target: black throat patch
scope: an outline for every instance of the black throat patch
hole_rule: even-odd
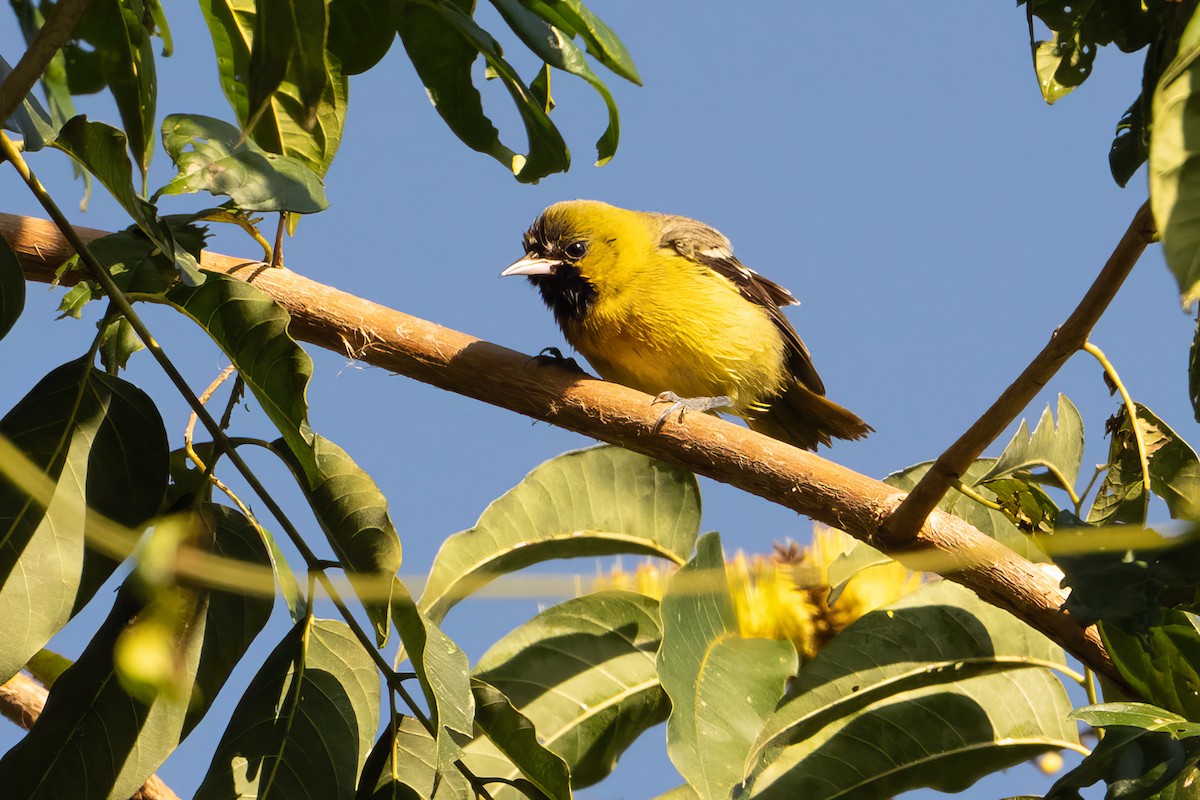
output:
[[[596,298],[596,288],[582,276],[577,266],[571,263],[564,250],[569,241],[569,235],[559,220],[549,219],[543,215],[537,219],[533,225],[525,234],[523,243],[527,253],[559,262],[553,275],[530,276],[529,280],[539,291],[545,303],[552,311],[560,326],[567,322],[577,322],[589,311]]]

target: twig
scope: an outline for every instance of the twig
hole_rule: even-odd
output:
[[[29,730],[40,716],[44,708],[48,694],[47,689],[32,678],[21,672],[0,686],[0,713],[23,729]],[[133,796],[130,800],[181,800],[157,775],[152,775],[146,782]]]
[[[1112,364],[1097,346],[1089,341],[1084,343],[1082,349],[1094,357],[1100,363],[1106,374],[1120,393],[1134,439],[1139,458],[1143,487],[1143,509],[1147,508],[1151,494],[1151,480],[1147,447],[1138,417],[1136,406]]]
[[[285,268],[270,269],[259,262],[204,252],[203,268],[248,281],[275,299],[292,316],[288,331],[295,337],[397,373],[654,457],[737,487],[845,531],[920,569],[935,569],[1042,632],[1101,674],[1120,681],[1094,627],[1085,628],[1062,608],[1066,596],[1053,577],[960,519],[936,511],[905,548],[875,538],[879,526],[904,497],[903,492],[829,461],[709,415],[690,415],[685,422],[654,431],[658,415],[648,395],[572,371],[530,365],[528,356],[385,307],[310,280]],[[52,282],[56,268],[76,252],[51,223],[31,218],[0,214],[0,235],[10,243],[30,280]],[[76,232],[91,241],[104,233],[82,229]],[[81,277],[69,272],[61,282],[68,283]]]
[[[7,120],[29,93],[59,49],[68,41],[75,26],[87,7],[89,0],[59,0],[25,52],[0,87],[0,122]]]
[[[1105,265],[1079,304],[1032,362],[968,430],[940,456],[880,529],[879,537],[895,547],[903,547],[912,541],[928,516],[937,506],[946,491],[1021,412],[1069,358],[1083,346],[1090,332],[1155,234],[1153,218],[1147,201],[1138,211]]]

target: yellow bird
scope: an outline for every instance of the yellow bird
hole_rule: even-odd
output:
[[[687,217],[626,210],[596,201],[579,200],[558,203],[547,208],[524,235],[525,256],[500,273],[504,276],[527,275],[553,313],[567,340],[604,378],[657,396],[654,402],[674,402],[669,411],[726,409],[744,419],[752,429],[807,450],[831,443],[831,437],[855,440],[874,430],[853,413],[824,397],[825,388],[814,367],[808,350],[780,309],[797,301],[790,292],[739,263],[728,239],[715,229]]]

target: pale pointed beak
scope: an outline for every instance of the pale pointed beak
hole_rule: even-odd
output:
[[[500,277],[517,276],[539,276],[552,275],[561,262],[557,260],[527,255],[525,257],[512,264],[500,273]]]

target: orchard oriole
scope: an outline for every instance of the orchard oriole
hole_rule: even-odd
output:
[[[808,350],[780,309],[797,301],[789,291],[744,266],[734,257],[730,241],[715,229],[687,217],[626,210],[596,201],[578,200],[558,203],[547,208],[524,235],[525,256],[502,272],[502,276],[524,275],[538,288],[570,344],[587,359],[602,377],[657,396],[656,402],[675,401],[673,408],[705,410],[724,408],[745,419],[752,429],[807,450],[831,443],[831,437],[855,440],[874,430],[853,413],[824,397],[825,388],[813,365]]]

